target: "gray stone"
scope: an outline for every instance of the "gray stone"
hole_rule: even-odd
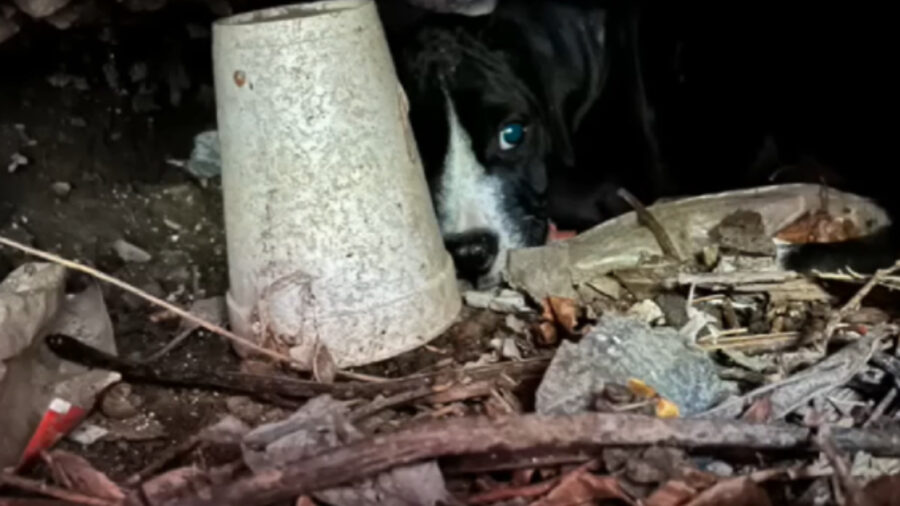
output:
[[[131,263],[145,263],[152,260],[152,256],[142,249],[124,240],[120,239],[113,243],[113,248],[117,254],[123,261]]]
[[[67,5],[70,0],[15,0],[16,5],[24,12],[33,18],[37,19],[46,17],[58,11]]]
[[[536,407],[540,414],[569,414],[588,411],[593,398],[607,383],[626,384],[630,378],[641,380],[667,399],[675,403],[683,416],[699,413],[708,409],[731,393],[728,385],[719,379],[714,363],[705,352],[691,347],[677,331],[669,327],[653,328],[638,320],[620,316],[607,315],[602,318],[594,329],[577,343],[563,342],[551,363],[537,392]]]

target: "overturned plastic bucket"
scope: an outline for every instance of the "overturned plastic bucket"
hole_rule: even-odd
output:
[[[308,364],[318,344],[324,345],[340,368],[387,359],[426,343],[447,328],[462,307],[451,259],[444,249],[415,142],[407,119],[407,103],[397,77],[373,0],[345,0],[318,2],[261,10],[218,20],[213,29],[214,73],[221,155],[230,286],[228,296],[230,321],[235,332]]]

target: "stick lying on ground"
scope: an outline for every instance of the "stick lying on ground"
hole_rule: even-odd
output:
[[[287,356],[265,348],[220,326],[206,321],[184,309],[150,294],[130,284],[95,269],[50,253],[39,250],[25,245],[0,235],[0,245],[4,245],[73,270],[87,274],[95,278],[110,284],[167,310],[186,320],[190,321],[209,331],[221,336],[235,343],[280,362],[291,364],[297,363],[297,361]]]
[[[425,387],[433,387],[462,380],[471,381],[490,381],[508,377],[514,380],[520,380],[541,375],[549,363],[549,359],[533,359],[471,368],[437,372],[378,382],[338,382],[329,384],[303,380],[286,376],[240,373],[201,368],[188,369],[172,368],[159,364],[141,364],[130,362],[87,345],[71,337],[62,335],[50,335],[46,340],[48,347],[61,358],[89,367],[119,372],[127,381],[161,383],[181,386],[214,388],[252,395],[264,394],[295,398],[307,398],[325,394],[341,399],[370,398],[380,395],[392,395]]]
[[[589,451],[611,446],[665,445],[701,450],[732,448],[767,450],[815,451],[814,433],[811,429],[781,424],[756,424],[736,421],[683,419],[667,420],[632,415],[584,414],[558,417],[529,415],[492,420],[485,418],[459,418],[427,424],[387,435],[381,435],[333,449],[281,468],[234,480],[221,487],[210,487],[204,478],[189,483],[173,481],[168,488],[166,506],[260,506],[294,498],[302,494],[350,483],[399,466],[446,456],[481,454],[488,458],[511,455],[522,452],[553,452],[582,449]],[[832,438],[835,447],[843,451],[864,451],[883,456],[900,456],[900,432],[834,428]],[[148,482],[157,486],[165,475]]]

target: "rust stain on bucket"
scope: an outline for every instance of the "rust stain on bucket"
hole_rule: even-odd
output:
[[[246,76],[244,72],[239,70],[237,70],[236,72],[235,70],[233,77],[234,81],[238,87],[243,87],[246,82]]]

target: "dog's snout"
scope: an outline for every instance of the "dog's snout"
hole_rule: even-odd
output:
[[[498,254],[498,238],[496,234],[487,230],[474,230],[445,237],[445,245],[453,259],[459,276],[465,278],[473,280],[489,272]]]

